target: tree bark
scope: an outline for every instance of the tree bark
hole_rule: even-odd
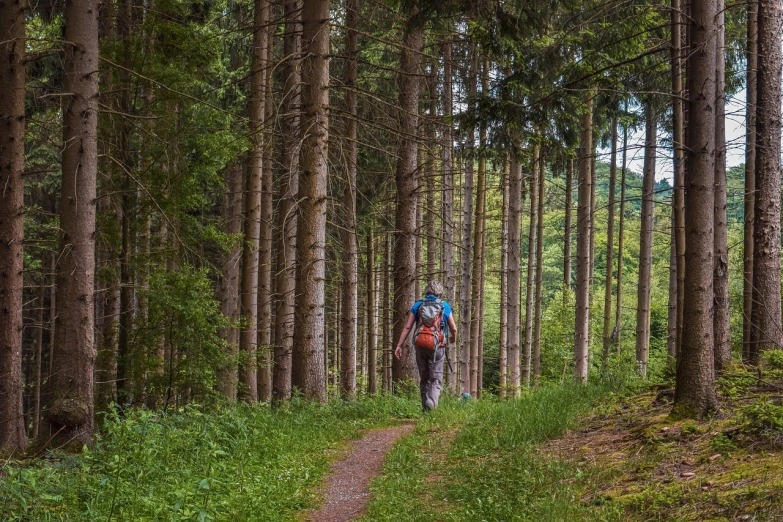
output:
[[[715,179],[714,224],[714,265],[713,269],[714,313],[713,321],[714,329],[714,361],[717,372],[731,361],[731,345],[729,311],[728,246],[726,166],[725,105],[725,33],[724,18],[725,0],[717,0],[718,10],[716,41],[716,68],[715,73],[716,85],[715,130],[715,164],[714,175]]]
[[[768,349],[779,349],[783,347],[783,331],[781,327],[781,304],[780,251],[781,247],[780,210],[781,65],[781,25],[783,13],[778,2],[760,0],[758,24],[759,44],[759,60],[757,78],[756,144],[754,222],[753,307],[751,315],[751,331],[749,353],[749,363],[758,364],[762,352]]]
[[[508,393],[517,398],[520,393],[520,330],[519,326],[520,318],[520,264],[521,250],[520,246],[521,224],[521,196],[523,184],[521,166],[516,156],[512,154],[510,162],[510,173],[508,199],[509,208],[508,219],[508,231],[507,300],[508,358],[509,374]]]
[[[436,133],[437,109],[436,84],[437,80],[437,57],[433,57],[431,65],[431,71],[427,78],[429,110],[429,119],[426,125],[426,137],[427,141],[425,170],[426,182],[426,220],[425,218],[427,257],[427,282],[438,278],[437,264],[438,256],[438,239],[436,233],[436,217],[438,212],[435,195],[436,188],[435,151],[437,146]]]
[[[581,383],[587,383],[589,367],[589,318],[590,284],[590,240],[592,224],[592,205],[591,201],[592,183],[591,173],[592,139],[592,126],[593,98],[592,93],[587,93],[584,100],[585,108],[581,117],[581,133],[579,153],[577,225],[577,272],[576,295],[575,328],[575,381]]]
[[[617,293],[615,313],[616,334],[615,338],[616,350],[619,355],[621,348],[622,320],[622,286],[623,272],[624,250],[624,229],[626,194],[627,141],[628,141],[628,132],[627,125],[623,125],[623,138],[621,174],[621,190],[619,214],[620,215],[618,231],[617,283]],[[626,104],[626,113],[627,111],[627,102]]]
[[[386,233],[383,263],[383,295],[382,293],[383,307],[382,328],[383,332],[382,371],[382,390],[389,394],[392,390],[391,378],[392,374],[392,350],[391,346],[393,338],[391,333],[392,325],[391,313],[393,309],[393,299],[391,285],[392,276],[391,273],[391,265],[393,257],[391,235]]]
[[[544,207],[546,193],[545,170],[545,162],[542,151],[539,161],[538,187],[537,226],[536,240],[537,240],[536,250],[535,287],[535,306],[534,329],[533,354],[533,377],[537,383],[541,370],[541,329],[543,304],[542,301],[543,277],[543,251]]]
[[[526,385],[530,385],[532,350],[535,283],[536,251],[537,241],[536,237],[537,231],[538,195],[539,190],[538,175],[538,167],[540,151],[539,145],[534,145],[530,174],[530,203],[527,266],[526,286],[525,329],[525,340],[523,358],[523,380]]]
[[[472,249],[472,230],[474,166],[473,152],[475,148],[475,125],[469,125],[467,134],[464,179],[462,237],[462,249],[460,257],[460,265],[461,275],[460,284],[459,333],[458,340],[460,393],[470,393],[470,351],[471,329],[471,303],[470,299],[472,263],[471,255]],[[472,51],[472,56],[468,73],[468,110],[473,110],[477,89],[478,65],[478,54],[474,45]]]
[[[294,340],[294,353],[295,361],[292,384],[302,389],[305,399],[323,402],[327,400],[325,376],[323,370],[326,354],[323,334],[325,319],[325,256],[327,193],[329,49],[329,0],[304,0],[302,16],[303,23],[302,46],[302,106],[301,127],[302,131],[301,168],[299,183],[300,212],[298,218],[297,257]]]
[[[511,160],[508,154],[505,159],[502,180],[502,202],[501,225],[501,257],[500,280],[500,309],[499,332],[499,395],[502,399],[507,395],[508,375],[508,279],[508,237],[509,205],[510,167]]]
[[[0,311],[0,372],[0,450],[22,451],[26,446],[27,442],[23,410],[22,343],[23,321],[22,317],[24,256],[23,251],[24,229],[24,185],[22,177],[24,169],[25,101],[25,0],[0,4],[0,83],[3,87],[0,92],[0,186],[4,188],[0,192]]]
[[[258,400],[266,402],[271,401],[272,393],[272,285],[273,233],[274,226],[273,215],[273,177],[271,151],[272,131],[274,110],[273,99],[273,72],[274,55],[273,50],[274,26],[266,27],[267,37],[264,66],[265,82],[263,171],[261,187],[261,225],[259,247],[258,322]]]
[[[684,301],[685,243],[684,206],[685,190],[684,179],[685,162],[684,109],[683,105],[684,93],[682,83],[683,60],[682,47],[683,19],[680,0],[672,0],[672,48],[671,52],[672,70],[672,95],[673,157],[674,161],[673,172],[674,191],[673,196],[673,208],[675,241],[676,275],[677,279],[676,290],[676,317],[675,361],[678,356],[682,340],[682,333]]]
[[[442,133],[443,141],[442,148],[443,160],[442,224],[443,252],[442,269],[444,273],[444,288],[448,302],[454,303],[455,293],[453,244],[454,238],[453,206],[454,192],[454,176],[452,124],[451,120],[453,99],[452,90],[452,42],[446,42],[443,47],[444,76],[443,81],[443,103],[444,121]],[[450,391],[455,394],[458,392],[458,384],[456,368],[453,364],[447,366],[447,380]],[[456,361],[455,344],[449,343],[446,348],[449,361]]]
[[[742,357],[745,362],[749,362],[750,344],[751,320],[753,304],[753,272],[754,222],[756,143],[756,111],[758,92],[757,81],[758,59],[758,1],[754,0],[747,3],[747,36],[746,59],[747,64],[746,81],[746,114],[744,207],[743,266],[743,334]]]
[[[687,188],[685,196],[686,263],[683,337],[680,358],[678,362],[675,395],[675,408],[683,414],[701,417],[717,409],[718,403],[714,383],[713,344],[713,283],[714,203],[715,107],[715,39],[717,4],[716,0],[699,0],[691,3],[690,27],[691,49],[688,62],[689,122],[686,145],[688,153],[685,184]]]
[[[370,222],[368,234],[367,264],[367,359],[368,393],[372,395],[377,394],[377,307],[375,267],[375,237],[373,223]]]
[[[267,0],[254,0],[254,8],[253,49],[251,67],[251,86],[249,116],[249,124],[252,144],[246,176],[245,195],[245,213],[244,242],[240,294],[243,323],[240,333],[239,397],[249,402],[258,401],[258,369],[257,362],[258,340],[258,310],[260,247],[262,219],[264,140],[263,126],[265,113],[266,75],[264,68],[266,59],[267,33],[266,27],[269,16]]]
[[[417,135],[419,102],[419,73],[423,43],[423,32],[421,27],[412,27],[409,22],[409,27],[404,40],[401,56],[401,68],[398,77],[400,114],[399,119],[401,134],[398,145],[396,175],[397,201],[395,219],[394,279],[394,340],[399,339],[405,324],[408,312],[417,294],[415,284],[416,279],[415,252],[417,201],[419,184],[418,161],[418,149],[415,137]],[[392,379],[396,383],[415,379],[417,374],[414,350],[406,346],[400,359],[394,358],[392,362]],[[419,12],[416,6],[409,15],[413,17]]]
[[[74,0],[65,6],[65,29],[64,92],[71,95],[64,100],[63,128],[62,181],[60,211],[61,242],[57,274],[58,308],[55,344],[57,351],[47,389],[48,408],[45,415],[48,426],[41,434],[51,447],[79,448],[92,442],[94,430],[93,375],[96,356],[94,341],[95,205],[97,173],[98,59],[98,0]]]
[[[643,174],[640,248],[637,301],[636,336],[636,359],[637,371],[641,377],[646,378],[647,370],[650,335],[650,309],[652,262],[652,244],[654,220],[654,199],[657,144],[657,115],[652,101],[648,100],[645,104],[645,118],[646,122],[645,139],[645,152]]]
[[[222,276],[219,282],[219,289],[221,308],[221,313],[233,323],[237,322],[239,318],[239,292],[241,249],[241,241],[237,240],[224,255],[222,267]],[[244,168],[242,162],[236,161],[226,171],[226,186],[224,214],[224,230],[227,234],[236,235],[241,234],[242,228],[243,192],[242,188],[244,173]],[[224,367],[218,370],[218,386],[221,393],[233,401],[237,398],[238,370],[236,358],[238,354],[238,329],[232,325],[221,330],[221,337],[226,341],[226,354],[229,360]]]
[[[667,344],[668,364],[670,368],[674,368],[677,355],[677,282],[676,249],[676,240],[674,216],[672,216],[671,236],[670,243],[669,276],[668,299],[667,334]]]
[[[572,268],[572,219],[573,197],[573,183],[574,159],[567,160],[565,186],[565,227],[563,285],[564,297],[567,297],[567,291],[571,290]]]
[[[357,141],[357,88],[358,0],[348,0],[346,4],[346,25],[347,29],[345,48],[346,58],[344,76],[346,110],[348,114],[346,125],[345,159],[347,170],[347,180],[342,203],[343,215],[343,227],[340,232],[343,250],[342,267],[342,296],[341,341],[341,364],[340,387],[341,397],[349,399],[356,396],[356,368],[358,301],[358,255],[356,231],[356,182],[358,150]]]
[[[284,35],[285,79],[281,104],[282,150],[282,161],[283,173],[280,190],[280,199],[276,222],[282,240],[277,252],[275,291],[276,300],[275,311],[274,359],[273,372],[273,399],[280,402],[291,397],[295,286],[297,257],[297,207],[299,171],[301,73],[300,69],[301,49],[301,18],[302,0],[286,0],[284,4],[285,31]]]
[[[607,238],[606,257],[606,269],[604,303],[603,339],[602,370],[606,372],[609,366],[609,359],[612,336],[611,318],[612,288],[613,279],[612,274],[613,261],[614,239],[615,195],[616,184],[617,128],[618,124],[617,113],[620,107],[615,106],[611,122],[611,143],[609,189]]]

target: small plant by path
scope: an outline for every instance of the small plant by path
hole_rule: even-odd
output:
[[[331,474],[327,477],[324,489],[324,502],[320,508],[309,513],[304,519],[309,522],[345,522],[353,520],[363,512],[369,499],[368,487],[371,481],[381,470],[384,458],[395,442],[412,430],[413,425],[407,424],[383,429],[372,430],[359,440],[352,442],[345,457],[332,464]]]

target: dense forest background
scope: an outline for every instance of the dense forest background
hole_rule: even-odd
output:
[[[676,403],[688,415],[701,416],[716,409],[715,373],[733,362],[758,363],[761,352],[780,346],[780,12],[771,1],[730,4],[701,0],[686,5],[614,0],[511,3],[329,0],[80,0],[27,4],[21,0],[0,5],[0,187],[0,447],[23,450],[31,440],[46,447],[92,442],[102,412],[143,408],[167,410],[225,400],[281,404],[297,394],[313,402],[404,390],[417,375],[411,350],[399,362],[391,357],[408,309],[430,279],[443,280],[459,326],[458,344],[450,350],[445,386],[452,394],[518,396],[522,388],[546,382],[632,374],[648,379],[677,373]],[[726,169],[725,102],[746,89],[746,164]],[[644,135],[642,172],[628,168],[629,135]]]

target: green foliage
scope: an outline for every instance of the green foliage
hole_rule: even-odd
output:
[[[783,405],[777,404],[771,401],[764,399],[755,402],[743,408],[742,412],[745,423],[745,429],[750,432],[772,439],[779,437],[783,431]]]
[[[323,406],[298,400],[278,408],[261,405],[226,405],[207,411],[195,405],[170,415],[141,410],[128,411],[122,418],[116,411],[108,413],[100,441],[77,457],[53,452],[44,458],[25,465],[4,463],[0,468],[0,517],[5,521],[48,521],[131,520],[135,521],[234,520],[275,521],[295,519],[295,512],[314,505],[316,488],[345,439],[356,436],[360,429],[388,424],[390,418],[413,417],[419,414],[419,399],[380,396],[349,403],[335,403]]]

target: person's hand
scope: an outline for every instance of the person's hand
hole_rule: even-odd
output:
[[[394,354],[397,359],[400,359],[401,357],[402,352],[402,348],[399,344],[395,349]]]

